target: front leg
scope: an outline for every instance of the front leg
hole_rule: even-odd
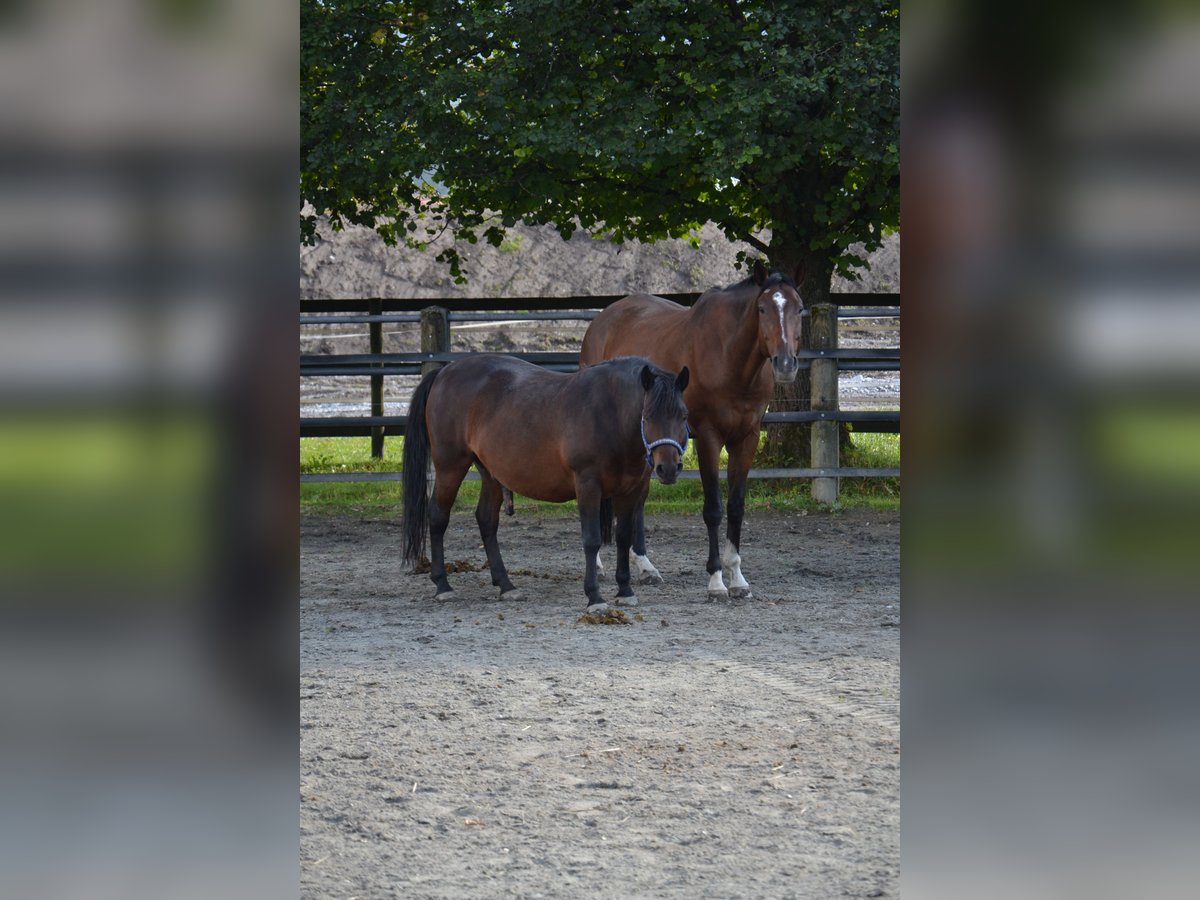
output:
[[[584,590],[588,600],[587,607],[589,611],[603,611],[608,607],[599,593],[597,570],[597,557],[601,544],[601,527],[600,508],[602,496],[598,479],[576,473],[576,498],[580,517],[582,541],[585,560]]]
[[[624,606],[638,606],[638,599],[631,586],[630,565],[630,552],[635,524],[636,513],[644,501],[644,494],[640,493],[630,496],[614,498],[614,508],[617,518],[615,535],[617,548],[617,562],[615,575],[618,586],[617,603]]]
[[[712,432],[705,430],[696,435],[698,463],[704,495],[703,518],[707,527],[709,543],[709,551],[706,567],[709,577],[707,592],[710,600],[728,598],[728,592],[722,577],[722,567],[718,549],[719,528],[722,518],[722,505],[719,478],[719,463],[720,441]]]
[[[750,587],[740,568],[741,559],[740,554],[741,531],[744,515],[747,478],[758,444],[759,434],[757,430],[729,447],[729,460],[727,474],[728,487],[727,540],[723,548],[721,556],[724,572],[730,581],[729,588],[731,596],[738,598],[750,598],[752,594]]]

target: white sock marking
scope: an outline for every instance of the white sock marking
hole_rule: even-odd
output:
[[[740,569],[741,557],[727,539],[723,546],[721,558],[722,564],[730,573],[730,586],[734,588],[748,588],[749,586]]]
[[[646,555],[639,555],[631,550],[630,553],[631,565],[636,571],[635,577],[639,577],[644,574],[649,574],[661,577],[660,573]]]
[[[717,570],[710,577],[707,589],[709,593],[727,593],[727,589],[724,582],[721,570]]]

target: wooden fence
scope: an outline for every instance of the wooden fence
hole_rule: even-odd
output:
[[[367,324],[370,352],[363,354],[300,354],[300,376],[370,377],[371,416],[301,417],[300,436],[372,436],[372,456],[381,457],[385,435],[403,435],[407,417],[383,415],[383,379],[390,376],[419,375],[470,353],[450,351],[450,323],[540,320],[591,320],[597,312],[625,295],[571,297],[399,299],[318,299],[301,301],[301,325]],[[818,305],[806,311],[811,348],[799,351],[802,366],[811,368],[811,409],[804,411],[768,411],[763,424],[812,422],[811,468],[751,470],[751,477],[812,477],[814,497],[826,503],[837,499],[837,478],[899,476],[899,468],[845,468],[838,465],[838,423],[849,422],[856,431],[899,432],[900,411],[841,411],[838,404],[837,375],[839,371],[899,370],[899,348],[845,349],[837,347],[837,319],[899,316],[900,294],[887,293],[833,294],[836,304]],[[416,353],[382,353],[382,325],[394,323],[421,324],[421,350]],[[578,352],[519,352],[511,354],[555,371],[575,371],[578,367]],[[302,473],[301,481],[356,481],[396,479],[400,473]],[[699,293],[661,294],[686,306],[696,301]],[[686,471],[683,477],[698,477],[694,471]]]

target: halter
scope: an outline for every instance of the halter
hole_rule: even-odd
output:
[[[644,415],[641,419],[641,436],[646,452],[646,462],[648,467],[653,468],[652,457],[652,451],[659,446],[666,445],[674,446],[679,452],[681,460],[686,451],[690,434],[690,428],[685,419],[685,437],[682,444],[669,437],[660,438],[652,442],[648,442],[645,433],[645,420]]]

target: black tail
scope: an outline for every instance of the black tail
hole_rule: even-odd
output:
[[[607,545],[612,543],[613,537],[613,528],[615,517],[613,502],[611,498],[603,498],[600,507],[600,519],[602,544]]]
[[[428,481],[429,437],[425,419],[427,399],[439,370],[435,370],[424,377],[414,392],[408,411],[403,454],[403,527],[405,539],[403,560],[407,564],[416,564],[425,553],[428,529]]]

